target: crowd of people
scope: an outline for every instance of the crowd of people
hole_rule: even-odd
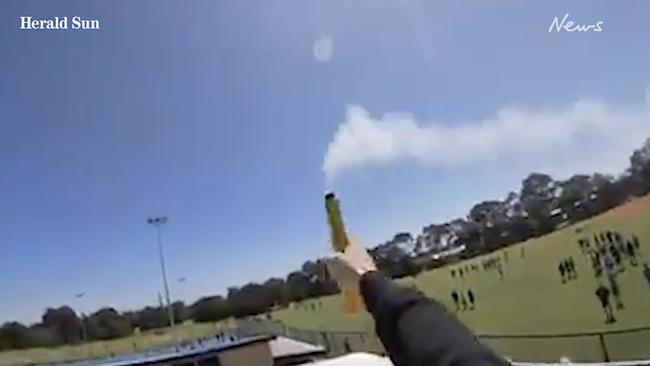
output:
[[[505,273],[504,271],[504,267],[508,260],[508,252],[504,250],[501,254],[492,256],[483,260],[482,260],[480,268],[477,264],[472,263],[463,265],[450,270],[450,274],[452,278],[461,280],[473,273],[478,273],[482,271],[488,273],[498,273],[500,278],[503,279]],[[451,296],[455,309],[456,312],[475,310],[477,302],[475,292],[471,289],[462,288],[460,289],[453,289],[451,292]],[[463,282],[461,282],[461,287],[464,287]]]
[[[636,233],[624,234],[620,231],[607,229],[594,233],[585,233],[577,240],[580,251],[587,257],[598,283],[595,294],[605,314],[605,323],[611,323],[616,322],[615,311],[625,309],[618,275],[625,271],[627,266],[637,267],[641,261],[641,243]],[[502,254],[491,256],[481,261],[481,267],[475,264],[465,264],[450,270],[451,278],[462,280],[471,273],[480,271],[498,273],[502,280],[504,276],[504,268],[508,261],[507,252],[503,250]],[[451,290],[451,296],[456,312],[476,309],[476,297],[474,291],[462,285]],[[557,267],[562,285],[578,279],[578,267],[573,255],[560,259]],[[644,262],[642,273],[650,287],[650,265]],[[524,254],[522,245],[521,254],[522,259]]]
[[[611,302],[612,298],[617,310],[621,310],[625,308],[623,303],[621,290],[618,278],[619,274],[626,270],[626,263],[633,267],[638,266],[641,253],[641,244],[636,234],[625,235],[615,230],[604,230],[578,239],[578,245],[582,253],[588,257],[595,277],[598,281],[598,286],[595,293],[605,314],[605,323],[617,322]]]
[[[637,235],[633,234],[625,236],[618,231],[607,230],[593,234],[593,239],[588,236],[579,239],[578,244],[582,253],[588,255],[590,258],[596,277],[600,277],[603,270],[610,266],[615,266],[622,270],[625,270],[625,260],[629,261],[630,265],[634,266],[638,266],[638,258],[640,255],[640,242]]]

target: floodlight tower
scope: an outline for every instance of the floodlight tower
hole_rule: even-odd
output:
[[[164,216],[148,218],[147,223],[155,227],[157,232],[157,240],[159,257],[164,290],[165,297],[170,326],[174,328],[175,323],[171,300],[170,291],[167,279],[166,269],[164,255],[162,237],[162,226],[168,222],[168,217]]]
[[[85,342],[87,339],[87,331],[85,321],[86,323],[86,317],[82,310],[80,305],[81,299],[85,297],[86,293],[85,292],[82,292],[75,294],[75,298],[78,303],[77,304],[78,309],[80,314],[81,322],[81,332],[82,342]]]

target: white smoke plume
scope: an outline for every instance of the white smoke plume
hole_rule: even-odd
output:
[[[323,168],[327,181],[331,182],[345,172],[371,166],[383,166],[400,162],[406,159],[412,159],[427,165],[448,168],[464,167],[484,162],[531,162],[531,169],[544,168],[550,173],[564,174],[600,172],[613,174],[621,172],[627,165],[630,154],[650,136],[650,92],[643,101],[635,104],[617,105],[601,101],[580,100],[561,108],[544,110],[516,107],[500,108],[493,117],[451,124],[438,122],[423,123],[408,114],[386,114],[380,117],[373,116],[361,106],[349,106],[344,121],[339,127],[328,147],[323,164]]]

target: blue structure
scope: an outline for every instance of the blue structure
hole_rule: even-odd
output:
[[[203,339],[191,342],[186,342],[181,345],[136,353],[126,354],[114,357],[94,360],[90,360],[58,364],[51,364],[51,366],[156,366],[169,365],[178,366],[219,365],[218,353],[230,350],[251,345],[262,342],[266,343],[275,338],[274,336],[262,335],[243,337],[226,334],[207,339]]]

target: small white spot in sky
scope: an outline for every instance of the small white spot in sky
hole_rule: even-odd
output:
[[[322,35],[314,41],[313,48],[313,53],[314,59],[318,62],[327,62],[331,59],[333,51],[333,42],[332,38],[326,35]]]

